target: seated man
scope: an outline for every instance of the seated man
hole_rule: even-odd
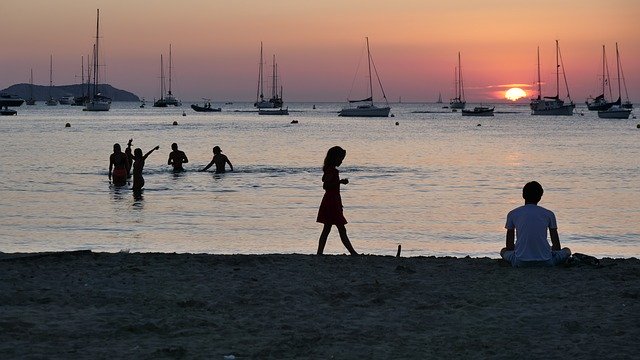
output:
[[[553,212],[537,205],[543,194],[543,188],[537,181],[531,181],[524,186],[522,195],[526,204],[517,208],[508,213],[505,227],[507,231],[506,236],[506,247],[501,250],[500,255],[514,267],[541,266],[552,266],[564,263],[571,256],[571,251],[567,248],[561,248],[557,228],[556,218]],[[549,232],[552,245],[550,246],[547,240],[547,228]],[[517,242],[513,243],[517,234]]]

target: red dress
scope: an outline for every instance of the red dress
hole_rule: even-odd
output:
[[[336,225],[343,225],[348,223],[344,216],[340,193],[339,172],[336,168],[323,169],[324,173],[322,180],[323,182],[323,188],[325,188],[325,193],[321,202],[317,217],[317,222],[325,224]]]

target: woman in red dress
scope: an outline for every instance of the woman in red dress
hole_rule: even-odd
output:
[[[346,156],[346,151],[337,145],[328,150],[327,154],[324,161],[322,182],[325,192],[318,213],[317,222],[325,224],[320,236],[317,254],[322,255],[329,234],[333,224],[337,227],[342,242],[351,255],[358,255],[351,244],[346,231],[345,225],[347,221],[344,216],[340,193],[340,184],[348,184],[348,179],[340,179],[338,168]]]

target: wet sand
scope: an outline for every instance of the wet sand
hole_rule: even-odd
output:
[[[81,252],[34,254],[0,254],[0,358],[121,358],[286,359],[319,359],[544,358],[588,358],[617,359],[634,358],[640,350],[640,261],[636,259],[603,259],[601,268],[584,265],[565,268],[513,269],[500,260],[484,258],[400,258],[376,256],[244,255],[101,253]]]

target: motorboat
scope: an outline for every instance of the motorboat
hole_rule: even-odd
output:
[[[0,107],[4,108],[9,107],[16,107],[21,106],[24,102],[25,100],[16,95],[5,93],[1,93],[0,96]]]
[[[74,103],[74,96],[70,95],[66,95],[64,96],[59,98],[58,101],[60,105],[70,105]]]
[[[632,110],[625,108],[620,105],[615,105],[606,110],[598,111],[598,117],[605,119],[628,119]]]
[[[467,109],[463,109],[461,110],[462,114],[462,116],[494,116],[494,111],[495,107],[479,106],[473,108],[473,110]]]
[[[221,112],[221,107],[215,108],[212,107],[210,102],[206,101],[203,105],[204,106],[200,106],[197,104],[192,104],[191,107],[194,111],[199,112]]]
[[[282,108],[278,109],[259,109],[258,112],[259,115],[289,115],[288,108]]]

